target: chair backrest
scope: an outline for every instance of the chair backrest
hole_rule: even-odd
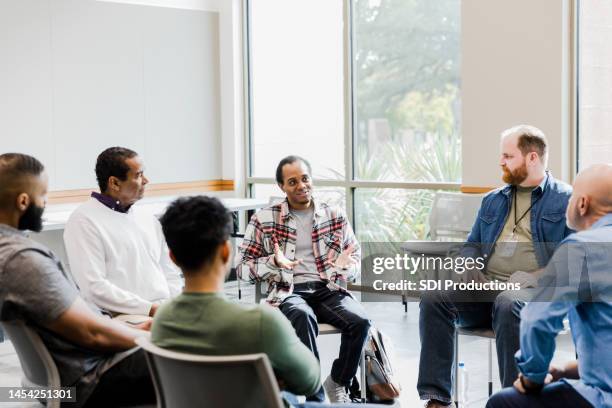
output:
[[[430,238],[434,241],[465,240],[471,229],[475,220],[484,194],[468,194],[449,192],[438,192],[435,196],[429,219]]]
[[[5,321],[1,323],[5,332],[12,343],[17,353],[25,377],[22,380],[23,387],[60,387],[60,376],[56,364],[36,331],[29,327],[22,321]],[[47,407],[59,407],[59,400],[52,400],[47,403]]]
[[[146,337],[140,337],[135,342],[144,349],[157,394],[158,407],[165,408],[211,407],[220,408],[240,407],[245,406],[259,408],[280,408],[284,406],[280,396],[280,392],[269,361],[265,353],[233,356],[204,356],[166,350],[155,345]]]

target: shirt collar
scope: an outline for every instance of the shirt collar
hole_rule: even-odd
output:
[[[612,225],[612,213],[609,213],[602,217],[596,222],[592,225],[590,229],[594,229],[609,225]]]
[[[0,224],[0,234],[12,235],[16,235],[20,236],[27,237],[27,233],[24,231],[15,228],[6,224]]]
[[[533,192],[543,193],[548,181],[551,176],[549,171],[548,170],[545,172],[545,176],[539,185],[534,188]],[[508,184],[502,189],[502,193],[506,195],[507,196],[511,193],[513,189],[513,185],[509,184]]]
[[[280,203],[281,207],[280,215],[281,219],[286,219],[292,216],[287,198]],[[325,210],[316,199],[312,198],[312,202],[314,206],[314,216],[317,217],[321,216],[325,214]]]
[[[112,197],[96,192],[91,192],[91,196],[108,208],[114,211],[121,213],[127,213],[130,207],[125,208],[121,205],[119,201],[115,201]]]
[[[546,186],[550,177],[549,171],[545,171],[545,176],[542,181],[534,190],[534,191],[538,191],[541,193],[543,193]]]

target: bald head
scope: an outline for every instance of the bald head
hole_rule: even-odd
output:
[[[568,225],[572,228],[578,230],[583,230],[588,228],[600,218],[605,215],[612,212],[612,164],[597,164],[589,167],[580,172],[577,176],[574,183],[572,196],[568,205],[567,214]]]

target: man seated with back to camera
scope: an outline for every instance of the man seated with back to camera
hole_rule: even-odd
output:
[[[476,269],[464,273],[462,279],[467,282],[485,282],[495,280],[521,283],[522,288],[535,286],[537,272],[547,264],[556,247],[571,231],[565,224],[565,212],[571,189],[569,185],[557,180],[547,171],[548,147],[546,138],[542,131],[532,126],[520,125],[504,131],[501,136],[500,151],[500,164],[506,185],[487,194],[483,199],[475,222],[461,253],[463,257],[484,259],[485,267],[483,271]],[[418,383],[417,388],[421,399],[429,400],[427,408],[453,406],[451,399],[453,358],[456,326],[484,328],[493,328],[495,335],[500,377],[503,386],[510,386],[518,374],[514,354],[519,348],[519,313],[524,305],[527,292],[510,290],[501,292],[487,291],[474,294],[458,291],[425,291],[421,297],[419,326],[421,345]],[[465,295],[478,296],[473,299]]]
[[[161,219],[162,226],[170,251],[170,256],[182,270],[185,278],[184,292],[172,300],[162,305],[154,318],[152,329],[152,342],[160,347],[176,351],[208,355],[236,355],[266,353],[279,382],[286,391],[285,399],[295,403],[295,395],[313,395],[320,387],[320,367],[316,358],[297,336],[288,320],[275,308],[265,305],[246,305],[227,300],[223,292],[223,286],[228,273],[231,256],[230,234],[232,229],[232,215],[217,198],[199,196],[179,199],[171,204]],[[296,404],[300,407],[321,407],[318,403]]]
[[[521,312],[520,349],[516,354],[520,374],[513,387],[506,388],[493,396],[487,404],[487,408],[553,408],[565,406],[575,408],[612,407],[612,354],[609,347],[612,342],[612,287],[611,283],[612,247],[612,164],[598,164],[581,171],[575,179],[573,193],[567,209],[567,225],[578,232],[567,237],[554,254],[539,282],[538,292]],[[555,338],[564,328],[564,320],[567,316],[569,322],[578,360],[567,363],[564,367],[549,366],[555,350]]]
[[[38,232],[42,230],[42,217],[46,203],[48,177],[43,165],[35,158],[24,154],[9,153],[0,155],[0,322],[23,321],[39,335],[58,368],[62,387],[76,387],[76,403],[62,403],[62,407],[105,407],[151,403],[155,402],[155,394],[143,352],[136,348],[135,338],[147,334],[140,329],[149,329],[150,322],[134,326],[115,321],[103,315],[97,307],[87,303],[80,297],[78,288],[59,260],[49,249],[29,238],[24,231],[28,230]]]

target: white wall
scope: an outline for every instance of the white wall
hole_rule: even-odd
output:
[[[21,151],[40,157],[50,172],[52,190],[94,187],[93,165],[97,152],[110,145],[123,145],[134,148],[146,157],[148,175],[155,182],[189,181],[203,179],[233,179],[242,174],[242,81],[240,0],[163,1],[9,0],[1,4],[0,23],[0,151]]]
[[[519,123],[530,123],[543,129],[549,138],[551,154],[549,166],[555,175],[567,180],[569,176],[569,45],[569,0],[462,0],[462,92],[463,184],[469,186],[493,186],[499,184],[498,151],[499,134],[504,129]],[[242,44],[242,13],[240,0],[99,0],[123,3],[212,11],[219,14],[220,133],[220,178],[235,180],[237,195],[242,195],[244,188],[244,112]],[[0,46],[11,53],[11,65],[1,64],[0,82],[11,69],[19,69],[31,79],[27,84],[3,82],[1,87],[16,96],[9,101],[0,97],[0,122],[10,120],[11,110],[29,107],[34,111],[49,103],[51,96],[46,88],[49,73],[40,70],[33,55],[42,60],[50,57],[42,51],[47,45],[35,36],[38,29],[48,28],[49,23],[45,18],[50,2],[34,0],[18,0],[25,6],[34,2],[40,5],[21,26],[22,37],[16,42],[4,23],[0,25]],[[9,138],[25,150],[47,162],[56,154],[50,125],[53,119],[50,112],[20,122],[10,133],[0,132],[0,146]],[[24,136],[30,133],[45,135],[39,144],[28,143]],[[21,61],[35,61],[27,65]]]
[[[242,31],[242,0],[98,0],[104,1],[165,7],[180,8],[217,12],[219,16],[219,58],[221,107],[221,179],[235,180],[235,189],[233,194],[223,193],[222,196],[244,196],[245,181],[244,176],[244,159],[245,155],[244,136],[244,101],[243,78]]]
[[[542,128],[549,140],[550,150],[549,167],[557,178],[569,179],[569,56],[569,0],[462,0],[462,108],[463,166],[462,185],[467,186],[496,186],[500,184],[499,155],[499,134],[505,129],[517,124],[526,123]]]

